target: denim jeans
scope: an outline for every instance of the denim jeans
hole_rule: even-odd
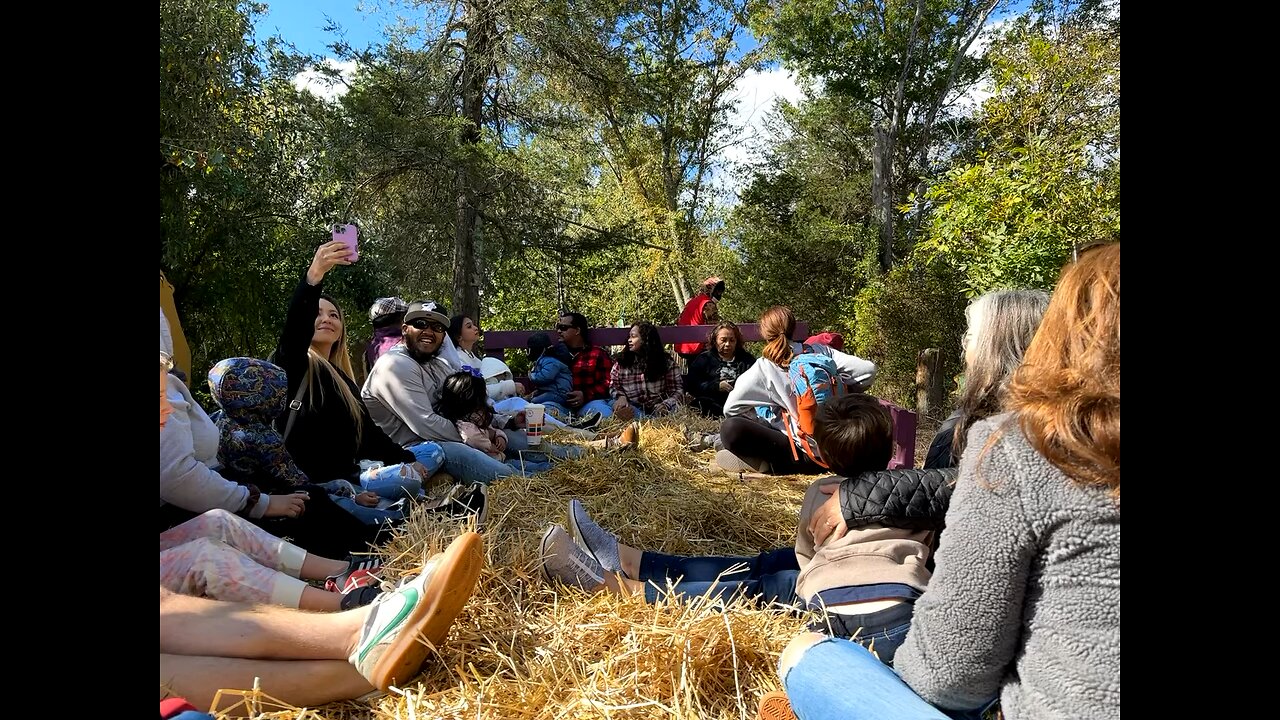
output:
[[[589,414],[593,412],[598,412],[602,419],[613,415],[612,404],[606,399],[597,399],[585,403],[576,413],[565,405],[549,402],[544,404],[555,411],[557,419],[571,419]]]
[[[516,470],[506,463],[497,460],[480,450],[459,442],[439,442],[445,457],[443,470],[460,482],[489,484],[496,479],[517,474]]]
[[[549,462],[552,458],[559,459],[568,459],[581,457],[583,450],[580,446],[562,446],[543,441],[535,448],[531,450],[528,440],[527,433],[523,430],[503,430],[508,442],[506,450],[508,460],[518,460],[523,456],[526,461],[541,462]]]
[[[334,503],[342,507],[362,522],[368,525],[380,525],[384,523],[401,521],[404,517],[404,510],[381,509],[374,507],[366,507],[358,504],[352,498],[339,496],[330,496]]]
[[[883,664],[892,666],[898,649],[902,644],[908,632],[914,608],[914,603],[904,602],[882,610],[861,614],[842,614],[828,611],[809,624],[810,630],[840,638],[850,639],[873,650]]]
[[[416,498],[422,490],[422,483],[416,472],[402,473],[407,466],[402,463],[390,466],[385,466],[365,471],[360,474],[359,480],[363,490],[375,492],[380,497],[390,500],[396,500],[403,497]]]
[[[793,548],[782,548],[765,552],[755,557],[702,557],[674,556],[648,552],[642,554],[638,580],[646,581],[645,592],[646,601],[651,603],[668,594],[667,581],[671,581],[674,595],[687,598],[705,596],[727,600],[740,591],[744,596],[757,598],[766,603],[777,601],[786,604],[794,604],[796,580],[800,571]],[[745,566],[729,572],[734,566]]]
[[[809,648],[783,678],[783,683],[794,713],[802,720],[978,720],[986,708],[961,711],[944,711],[934,707],[920,697],[891,669],[860,644],[843,639],[833,638],[824,640]]]
[[[508,437],[507,462],[502,462],[477,449],[462,443],[450,442],[439,443],[444,453],[444,470],[462,482],[488,484],[498,478],[521,474],[515,465],[510,464],[510,460],[520,461],[522,451],[527,473],[549,468],[550,460],[547,455],[557,458],[578,457],[582,451],[577,447],[563,447],[544,442],[536,453],[528,451],[527,437],[523,431],[504,431]]]

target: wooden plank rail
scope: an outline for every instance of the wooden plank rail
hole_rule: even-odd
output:
[[[554,339],[558,336],[554,329],[542,331],[534,330],[486,331],[482,340],[486,355],[505,360],[505,350],[509,348],[524,349],[530,336],[538,332],[547,332]],[[663,342],[667,344],[682,342],[704,342],[713,325],[694,326],[660,326],[658,330]],[[607,346],[611,345],[620,346],[625,344],[629,333],[629,327],[601,327],[589,329],[590,342],[594,345]],[[762,341],[758,323],[738,324],[745,341]],[[806,322],[797,322],[794,338],[802,341],[809,336],[809,328]]]

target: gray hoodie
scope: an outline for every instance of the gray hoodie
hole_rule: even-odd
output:
[[[895,667],[904,680],[925,699],[941,708],[968,709],[999,695],[1006,718],[1120,718],[1120,509],[1103,489],[1078,487],[1032,448],[1007,413],[975,424],[970,432],[936,559],[936,570],[925,594],[917,602],[910,630],[896,656]],[[978,462],[994,430],[1004,426],[1002,435]]]

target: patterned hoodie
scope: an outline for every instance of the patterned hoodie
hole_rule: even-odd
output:
[[[308,478],[295,464],[285,448],[284,439],[271,423],[287,409],[287,378],[284,370],[269,362],[252,358],[238,357],[220,361],[209,372],[209,385],[214,399],[222,409],[216,421],[219,432],[218,458],[224,469],[224,475],[242,481],[253,481],[267,492],[277,492],[308,483]]]

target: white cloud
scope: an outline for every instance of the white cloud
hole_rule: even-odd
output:
[[[774,138],[764,123],[779,98],[794,103],[799,101],[803,94],[795,74],[779,67],[761,71],[749,70],[735,85],[730,96],[737,99],[737,104],[729,119],[736,142],[722,151],[720,160],[725,169],[714,174],[714,181],[721,187],[730,203],[736,198],[736,193],[741,188],[743,171],[758,149],[776,144],[781,138]]]
[[[303,71],[294,77],[293,84],[300,91],[307,91],[324,100],[332,101],[345,94],[349,88],[349,84],[354,76],[357,69],[357,63],[353,61],[338,61],[332,58],[327,58],[321,63],[332,71],[336,71],[338,76],[334,77],[314,68]]]

